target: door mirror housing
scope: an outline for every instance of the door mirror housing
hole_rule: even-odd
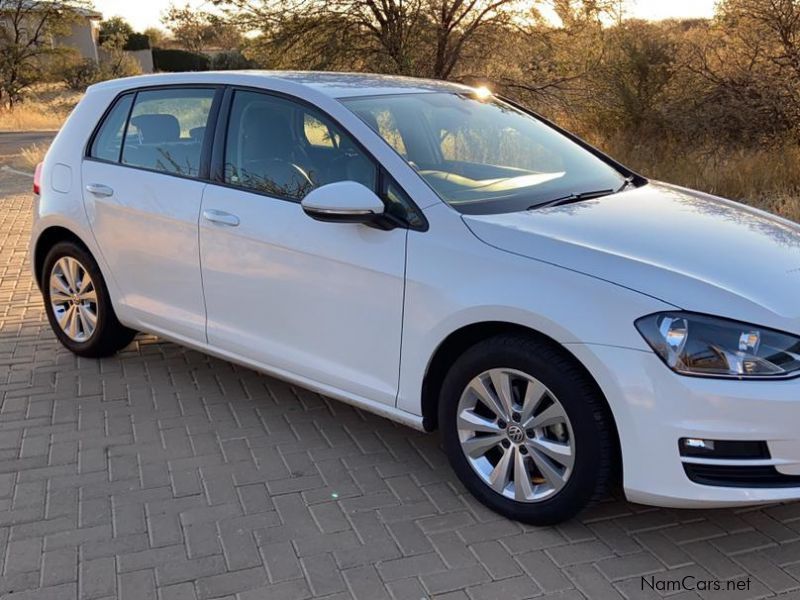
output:
[[[371,223],[380,218],[384,213],[384,203],[374,192],[362,184],[352,181],[341,181],[321,186],[311,191],[303,198],[301,205],[306,214],[319,221],[343,223]]]

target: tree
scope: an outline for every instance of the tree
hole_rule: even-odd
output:
[[[263,38],[261,48],[266,50],[266,41],[271,40],[279,47],[290,49],[293,56],[312,63],[321,59],[333,63],[339,61],[358,63],[369,69],[392,74],[429,76],[444,79],[451,78],[465,52],[481,33],[501,23],[509,23],[514,13],[513,8],[525,4],[520,0],[329,0],[323,3],[316,0],[215,0],[216,5],[223,7],[229,18],[244,28],[258,30]],[[324,57],[317,54],[322,46],[326,51]],[[332,50],[341,53],[336,57],[331,55]],[[347,39],[347,44],[336,42]]]
[[[149,27],[142,32],[149,38],[150,46],[153,47],[157,47],[162,45],[166,38],[165,32],[157,27]]]
[[[171,33],[173,38],[182,48],[192,52],[201,52],[209,47],[215,46],[229,50],[238,48],[241,44],[242,38],[241,30],[218,16],[209,12],[195,9],[188,4],[182,7],[171,5],[163,15],[161,21]]]
[[[718,4],[716,17],[708,34],[693,43],[694,60],[690,68],[705,81],[709,89],[705,106],[707,121],[711,122],[716,134],[723,130],[730,138],[742,142],[780,137],[792,132],[800,139],[800,0],[724,0]]]
[[[435,51],[431,76],[438,79],[449,79],[460,60],[465,49],[482,31],[502,25],[508,25],[513,15],[512,7],[517,4],[516,0],[428,0],[425,5],[427,17],[435,30]]]
[[[99,33],[99,42],[102,44],[111,38],[117,36],[117,42],[121,36],[124,45],[127,41],[128,37],[134,33],[132,26],[121,17],[115,16],[100,22]]]
[[[124,33],[120,31],[107,37],[101,45],[102,54],[103,56],[101,68],[102,76],[109,79],[123,77],[142,73],[139,65],[134,58],[125,51],[127,40]]]
[[[24,92],[32,85],[42,79],[48,59],[61,52],[50,43],[54,37],[66,34],[72,21],[76,18],[78,10],[85,6],[81,1],[63,0],[56,2],[45,0],[0,0],[0,99],[10,107],[21,100]]]
[[[617,14],[619,3],[615,0],[553,0],[546,4],[537,2],[523,19],[518,18],[511,22],[500,22],[490,29],[492,39],[478,60],[470,60],[475,78],[492,81],[508,94],[543,110],[575,112],[588,104],[595,93],[593,75],[605,60],[609,41],[609,23]],[[541,12],[547,6],[552,14],[545,17]]]
[[[612,38],[610,48],[603,65],[598,70],[595,88],[595,113],[599,118],[597,122],[609,131],[628,129],[634,134],[641,134],[646,129],[655,134],[663,124],[663,108],[667,103],[671,83],[677,69],[678,50],[669,33],[663,25],[642,21],[631,20],[615,27],[611,34]]]
[[[215,4],[223,9],[230,21],[235,21],[242,29],[258,31],[261,35],[251,49],[266,52],[267,56],[252,56],[264,64],[272,54],[285,64],[287,54],[301,64],[329,63],[359,63],[368,69],[395,74],[412,74],[418,70],[421,54],[419,48],[422,19],[422,0],[330,0],[323,2],[316,0],[214,0]]]
[[[779,69],[791,71],[795,78],[800,78],[800,0],[725,0],[718,5],[718,13],[722,23],[732,30],[736,29],[743,33],[749,33],[749,44],[757,44],[760,37],[765,58]]]

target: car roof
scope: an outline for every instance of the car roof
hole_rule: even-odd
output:
[[[466,92],[475,89],[464,85],[445,81],[379,74],[300,71],[242,70],[244,71],[214,71],[154,74],[111,80],[93,85],[89,89],[107,89],[111,88],[121,90],[135,87],[193,83],[260,86],[269,81],[281,81],[308,88],[334,98],[432,92]]]

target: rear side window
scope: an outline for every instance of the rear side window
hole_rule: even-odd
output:
[[[122,164],[187,176],[197,176],[199,172],[202,147],[215,93],[214,89],[199,89],[178,88],[137,92],[125,134],[121,160]]]
[[[115,162],[119,161],[125,126],[133,99],[133,94],[128,94],[118,99],[104,121],[95,137],[90,150],[90,157]]]

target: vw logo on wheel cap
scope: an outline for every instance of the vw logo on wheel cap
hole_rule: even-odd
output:
[[[524,434],[523,430],[519,427],[515,425],[511,425],[507,431],[508,438],[514,443],[518,443],[522,442],[524,438]]]

